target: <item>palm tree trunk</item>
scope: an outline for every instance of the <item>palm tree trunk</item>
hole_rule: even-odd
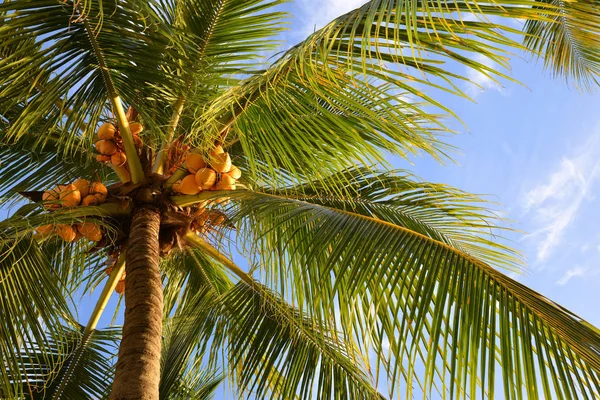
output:
[[[137,399],[157,400],[159,396],[160,365],[162,326],[163,297],[161,280],[158,267],[159,263],[159,243],[160,213],[155,208],[145,207],[137,210],[134,214],[126,256],[125,314],[122,339],[119,350],[114,383],[110,399],[114,400]]]

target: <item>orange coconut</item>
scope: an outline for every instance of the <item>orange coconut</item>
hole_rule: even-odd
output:
[[[236,180],[232,177],[231,176],[226,174],[222,174],[221,179],[217,182],[215,186],[215,190],[235,190],[235,186]]]
[[[58,192],[54,189],[49,191],[45,191],[42,196],[42,199],[44,203],[44,207],[47,209],[51,210],[55,210],[60,208],[60,204],[54,203],[58,200],[59,196]]]
[[[71,242],[75,240],[77,236],[77,234],[75,230],[70,226],[65,224],[58,224],[56,227],[56,233],[66,242]]]
[[[190,195],[198,194],[202,190],[197,183],[194,174],[189,174],[183,179],[182,179],[177,188],[178,192],[183,194]]]
[[[197,171],[195,175],[195,179],[198,186],[199,186],[204,190],[210,189],[216,181],[217,176],[215,171],[209,168],[204,168]]]
[[[202,155],[195,153],[189,153],[186,158],[186,164],[187,168],[190,173],[195,174],[198,170],[206,167],[206,163],[203,158]]]
[[[224,152],[224,150],[222,146],[221,145],[217,145],[210,153],[211,156],[214,156],[219,154],[223,154]]]
[[[126,163],[127,159],[126,154],[123,152],[118,151],[111,156],[111,163],[116,166],[122,166]]]
[[[66,185],[60,185],[57,187],[60,192],[59,199],[61,203],[64,207],[74,207],[79,205],[81,201],[81,193],[74,184],[70,184]]]
[[[92,241],[96,242],[102,239],[102,234],[100,228],[95,224],[90,222],[86,222],[81,224],[77,225],[78,230],[83,236]]]
[[[113,139],[115,136],[116,129],[114,125],[111,123],[104,123],[98,128],[98,132],[97,133],[99,138],[105,140]]]
[[[80,193],[82,198],[85,198],[89,193],[89,189],[90,183],[88,180],[80,178],[73,182],[73,185],[78,189]]]
[[[115,291],[119,294],[123,294],[125,290],[125,280],[120,280],[117,284],[115,288]]]
[[[135,134],[133,135],[132,135],[135,147],[137,148],[141,148],[143,146],[143,142],[139,136],[140,135]]]
[[[136,122],[131,122],[129,125],[130,130],[132,134],[133,135],[137,135],[143,131],[143,127],[140,123]]]
[[[118,148],[115,142],[111,140],[100,140],[95,143],[95,146],[99,152],[100,153],[106,155],[111,155],[118,151]]]
[[[52,225],[42,225],[44,226],[39,226],[36,230],[37,233],[40,234],[44,235],[45,234],[49,234],[53,232],[54,230],[54,226]]]
[[[85,206],[93,206],[98,204],[98,198],[94,195],[87,195],[89,196],[84,197],[82,201],[82,205]]]
[[[109,162],[111,160],[111,156],[106,155],[102,154],[100,154],[96,156],[97,161],[105,163],[105,162]]]
[[[230,170],[227,174],[236,180],[240,178],[241,176],[241,170],[235,166],[232,166]]]
[[[211,167],[217,172],[221,173],[225,173],[229,172],[232,166],[230,157],[228,153],[223,153],[214,155],[211,161]]]
[[[99,203],[103,203],[106,199],[108,194],[108,191],[106,187],[100,182],[95,182],[90,185],[90,194],[94,195],[97,198]]]

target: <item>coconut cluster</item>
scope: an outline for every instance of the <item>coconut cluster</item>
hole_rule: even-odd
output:
[[[200,154],[194,153],[188,153],[185,161],[189,174],[181,180],[173,185],[173,190],[178,193],[189,195],[197,194],[203,190],[235,190],[237,180],[241,177],[241,171],[236,167],[232,165],[230,154],[223,151],[222,146],[217,146],[211,154],[211,159],[207,162]]]
[[[99,162],[110,163],[118,167],[126,165],[127,159],[124,146],[120,133],[117,128],[111,123],[104,123],[98,128],[97,135],[99,139],[95,144],[95,146],[99,153],[96,157]],[[141,148],[143,143],[139,136],[139,135],[143,130],[142,124],[135,122],[131,122],[129,126],[136,148]]]
[[[108,194],[107,188],[100,182],[93,182],[83,179],[79,179],[71,184],[57,186],[51,190],[45,191],[42,196],[45,208],[51,211],[57,210],[61,208],[66,208],[75,207],[80,205],[89,206],[101,204],[106,201]],[[41,226],[36,229],[39,234],[49,235],[55,233],[67,242],[72,242],[84,238],[93,241],[98,241],[102,239],[102,234],[100,228],[96,224],[89,222],[71,226],[66,224],[48,225]]]

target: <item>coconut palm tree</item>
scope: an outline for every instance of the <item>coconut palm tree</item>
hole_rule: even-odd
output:
[[[97,1],[17,0],[0,3],[0,175],[2,202],[19,208],[0,224],[0,352],[4,364],[0,376],[1,398],[109,398],[113,399],[206,398],[226,378],[239,397],[365,399],[399,396],[538,398],[597,398],[600,391],[600,335],[598,330],[564,308],[504,274],[520,268],[522,258],[501,239],[505,226],[483,199],[445,185],[423,182],[407,171],[391,169],[387,160],[392,155],[408,158],[417,153],[447,161],[447,116],[456,117],[441,100],[443,92],[466,97],[458,67],[469,67],[493,79],[511,78],[501,72],[515,51],[543,58],[545,67],[583,89],[595,88],[600,67],[600,12],[596,2],[511,0],[481,3],[446,0],[437,2],[373,0],[337,19],[264,64],[264,55],[279,48],[275,39],[286,26],[280,0],[111,0]],[[113,291],[125,294],[124,329],[97,327]],[[87,325],[78,325],[76,297],[92,291],[98,300]]]

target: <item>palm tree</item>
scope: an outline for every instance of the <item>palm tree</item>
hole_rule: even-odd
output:
[[[544,58],[544,66],[583,89],[594,89],[600,69],[600,11],[594,1],[506,0],[482,3],[446,0],[439,2],[374,0],[336,19],[275,58],[263,69],[262,55],[279,48],[274,38],[286,27],[280,0],[203,0],[95,1],[19,0],[0,3],[0,174],[2,202],[20,207],[0,225],[0,353],[5,366],[0,373],[1,398],[105,398],[117,399],[206,398],[225,376],[241,397],[250,392],[257,398],[383,398],[386,385],[390,395],[459,397],[550,398],[597,398],[600,391],[600,335],[598,330],[567,310],[500,272],[519,269],[522,258],[501,239],[504,224],[481,198],[444,185],[423,182],[406,171],[389,169],[386,153],[405,157],[424,152],[444,162],[449,146],[442,139],[449,130],[443,117],[455,115],[435,97],[443,92],[465,97],[461,89],[465,77],[453,71],[452,65],[467,66],[494,79],[507,78],[499,68],[508,65],[510,53],[522,50]],[[96,328],[113,290],[125,291],[124,329]],[[95,290],[105,279],[105,269],[109,274],[88,324],[77,324],[75,297]],[[236,258],[248,260],[248,267],[236,265]]]

